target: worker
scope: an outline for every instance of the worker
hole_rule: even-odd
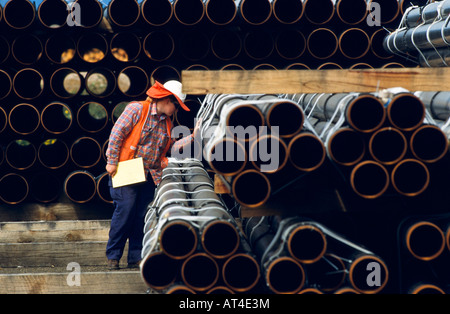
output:
[[[111,132],[106,153],[107,161],[106,170],[110,176],[109,185],[114,207],[106,250],[107,264],[109,269],[118,269],[127,238],[129,242],[127,260],[129,268],[139,267],[141,255],[143,237],[144,219],[148,204],[153,200],[155,189],[161,181],[162,170],[167,164],[166,154],[171,147],[176,151],[193,142],[197,132],[199,123],[195,127],[193,133],[175,142],[171,137],[171,117],[180,107],[186,111],[191,111],[184,103],[186,95],[182,93],[182,85],[179,81],[171,80],[163,84],[157,82],[146,91],[147,97],[146,101],[132,102],[128,104],[114,125]],[[142,156],[147,180],[143,183],[113,188],[111,179],[117,171],[118,162]]]

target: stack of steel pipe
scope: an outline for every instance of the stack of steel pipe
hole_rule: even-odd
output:
[[[445,0],[443,1],[437,1],[421,6],[415,6],[407,9],[398,28],[387,36],[384,41],[384,49],[390,53],[401,56],[405,58],[416,58],[421,67],[448,67],[450,63],[450,49],[448,48],[450,37],[450,28],[448,24],[450,11],[450,1]]]
[[[195,159],[187,159],[179,160],[171,158],[168,167],[164,169],[161,183],[158,187],[155,198],[149,206],[145,221],[142,257],[142,261],[140,267],[142,278],[149,288],[164,293],[174,293],[180,289],[188,290],[192,293],[212,293],[219,289],[223,292],[238,293],[254,291],[259,283],[260,275],[259,266],[251,250],[241,232],[234,217],[229,213],[226,206],[214,191],[213,183],[200,161]]]
[[[341,293],[344,288],[347,292],[373,294],[382,291],[388,283],[389,272],[386,264],[383,259],[360,245],[345,238],[313,220],[296,216],[291,217],[273,216],[264,216],[260,217],[253,217],[243,220],[243,228],[251,246],[257,256],[266,284],[267,291],[274,293],[287,293],[291,294],[304,293]],[[369,275],[376,267],[377,275],[373,277]]]
[[[357,93],[325,94],[305,94],[289,96],[300,104],[326,146],[327,154],[329,158],[350,185],[353,191],[362,198],[373,199],[380,197],[388,191],[411,197],[422,194],[428,187],[430,183],[429,165],[441,160],[448,152],[448,142],[444,133],[432,120],[426,118],[427,111],[423,102],[411,92],[401,89],[391,89],[385,93],[361,94]]]
[[[261,206],[270,198],[272,190],[279,187],[277,180],[280,176],[296,176],[302,173],[310,173],[320,168],[325,159],[325,149],[322,142],[312,131],[308,126],[304,126],[304,116],[302,108],[294,101],[278,97],[274,95],[222,95],[207,95],[197,117],[202,120],[199,135],[199,140],[202,144],[204,161],[207,166],[229,184],[231,193],[238,203],[250,208]]]

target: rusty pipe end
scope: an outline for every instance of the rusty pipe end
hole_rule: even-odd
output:
[[[299,292],[304,285],[305,281],[305,273],[303,267],[299,262],[294,259],[290,257],[280,257],[273,260],[267,268],[266,273],[266,282],[269,287],[273,292],[281,294],[295,294]]]
[[[447,154],[449,145],[447,137],[443,131],[438,127],[434,125],[424,125],[415,130],[410,139],[410,147],[413,154],[416,158],[426,163],[433,163],[438,161],[444,157]]]
[[[444,250],[446,240],[443,231],[434,223],[427,221],[420,221],[409,227],[406,234],[405,239],[407,249],[416,259],[424,261],[429,261],[434,259],[441,255]]]
[[[407,151],[408,146],[406,138],[404,134],[399,130],[395,128],[390,127],[386,127],[378,130],[371,135],[369,142],[369,151],[371,156],[377,161],[385,165],[390,165],[398,163],[399,161],[403,159]]]
[[[388,172],[384,166],[377,162],[369,160],[367,160],[357,164],[353,169],[350,176],[350,180],[351,186],[354,192],[360,196],[367,199],[374,199],[380,197],[388,189],[389,185],[389,176]]]
[[[271,185],[269,180],[265,174],[253,169],[249,169],[251,170],[246,170],[240,173],[233,179],[232,186],[232,193],[234,197],[240,204],[250,208],[258,207],[266,203],[270,196],[271,192]]]
[[[413,94],[409,93],[403,93],[393,97],[387,107],[387,116],[392,125],[403,131],[411,131],[417,128],[423,123],[425,116],[426,111],[423,103],[418,97]]]
[[[204,292],[209,290],[217,283],[219,276],[219,267],[216,261],[212,257],[205,253],[200,252],[194,254],[190,256],[182,263],[181,272],[182,279],[185,284],[190,288],[196,291],[200,291]]]
[[[311,225],[302,225],[297,227],[289,233],[287,240],[287,247],[289,252],[295,259],[304,264],[309,264],[314,263],[321,259],[325,253],[327,248],[327,241],[325,236],[321,229],[315,226]]]
[[[248,254],[244,253],[237,253],[228,258],[224,264],[222,268],[222,276],[224,281],[226,285],[234,291],[241,293],[249,291],[256,286],[260,278],[260,268],[258,263],[254,257]]]
[[[354,130],[349,128],[340,128],[330,136],[327,143],[327,152],[330,158],[335,162],[340,165],[347,166],[351,166],[355,165],[360,162],[363,158],[365,154],[366,150],[366,146],[364,141],[360,134]]]
[[[422,162],[418,160],[414,159],[404,159],[397,164],[394,168],[391,173],[391,178],[392,184],[396,191],[401,194],[407,196],[411,197],[416,196],[422,193],[426,190],[429,185],[430,181],[430,174],[428,169],[426,165]]]
[[[201,237],[201,242],[203,247],[205,251],[213,257],[217,259],[221,259],[226,258],[230,256],[235,253],[238,248],[240,244],[240,237],[236,226],[229,221],[221,219],[219,220],[214,220],[206,224],[202,230]]]
[[[162,252],[156,251],[148,254],[144,257],[140,265],[140,270],[141,276],[145,283],[151,288],[156,290],[160,290],[164,289],[168,287],[174,283],[178,273],[179,262],[169,257]]]
[[[326,156],[326,151],[325,147],[323,143],[318,137],[311,133],[307,132],[302,132],[294,137],[289,143],[288,148],[288,153],[289,159],[292,165],[297,169],[301,171],[308,172],[313,171],[317,169],[324,163]]]
[[[351,101],[346,108],[346,118],[348,123],[356,130],[363,133],[370,133],[380,128],[385,122],[387,114],[383,104],[380,99],[372,95],[360,95]]]
[[[176,219],[165,224],[160,233],[159,237],[160,241],[161,249],[165,254],[174,259],[179,260],[184,259],[193,254],[197,247],[198,241],[198,237],[197,232],[193,225],[187,221],[180,219]]]

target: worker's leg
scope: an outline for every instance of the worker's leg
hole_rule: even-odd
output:
[[[153,200],[155,191],[155,186],[150,175],[148,181],[144,184],[139,186],[139,190],[137,199],[136,204],[136,211],[132,223],[129,236],[129,242],[128,263],[133,264],[141,260],[141,252],[143,245],[143,238],[144,234],[143,231],[145,223],[144,222],[145,216],[147,212],[148,204]]]
[[[129,236],[135,211],[137,198],[137,186],[124,186],[117,188],[110,188],[110,191],[114,206],[114,212],[112,217],[109,235],[109,239],[107,244],[106,253],[108,260],[118,260],[122,257],[126,241]]]

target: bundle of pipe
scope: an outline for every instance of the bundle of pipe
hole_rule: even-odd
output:
[[[141,275],[145,283],[152,289],[171,294],[173,284],[184,286],[193,293],[212,293],[213,289],[223,288],[233,293],[250,291],[258,285],[260,275],[259,267],[245,239],[242,235],[234,218],[228,211],[225,205],[215,192],[213,184],[207,172],[199,160],[191,159],[178,160],[170,158],[168,167],[164,169],[161,183],[158,187],[154,200],[149,206],[145,221],[142,257],[142,262],[140,266]]]
[[[274,95],[243,95],[229,94],[211,95],[206,96],[196,118],[202,119],[199,135],[203,150],[203,156],[206,163],[214,172],[228,182],[232,195],[239,204],[249,207],[256,207],[265,203],[270,197],[272,188],[277,188],[276,178],[283,174],[289,174],[293,176],[303,173],[312,172],[320,167],[325,159],[325,149],[322,142],[310,129],[308,125],[304,126],[304,116],[303,111],[298,104],[291,100],[281,98]]]
[[[317,293],[335,293],[344,288],[350,288],[358,293],[378,293],[385,287],[388,281],[388,269],[384,261],[379,256],[359,245],[339,235],[317,222],[301,217],[265,216],[261,217],[253,217],[243,220],[243,228],[251,246],[258,258],[268,291],[275,293],[288,293],[292,294],[308,292]],[[378,271],[376,278],[367,276],[375,267]],[[365,280],[370,277],[372,280]]]
[[[403,89],[391,89],[380,93],[366,94],[353,93],[327,94],[305,94],[289,96],[301,105],[326,147],[328,157],[350,184],[353,191],[358,195],[367,199],[377,198],[384,194],[391,185],[396,193],[407,196],[418,196],[426,190],[430,182],[430,176],[427,164],[435,163],[440,160],[447,154],[448,144],[444,133],[429,118],[425,119],[426,109],[423,103],[417,96]]]
[[[420,294],[421,293],[448,293],[449,275],[448,268],[450,246],[449,218],[448,214],[438,214],[436,215],[425,215],[418,217],[406,217],[400,224],[398,228],[398,245],[399,249],[402,254],[399,254],[399,272],[401,279],[401,284],[400,289],[402,293]]]
[[[450,63],[449,53],[450,28],[448,25],[450,10],[450,1],[444,0],[430,3],[424,6],[418,6],[410,7],[404,14],[401,23],[397,29],[386,37],[383,44],[386,51],[390,53],[402,56],[408,58],[416,58],[421,66],[426,67],[447,67]]]

